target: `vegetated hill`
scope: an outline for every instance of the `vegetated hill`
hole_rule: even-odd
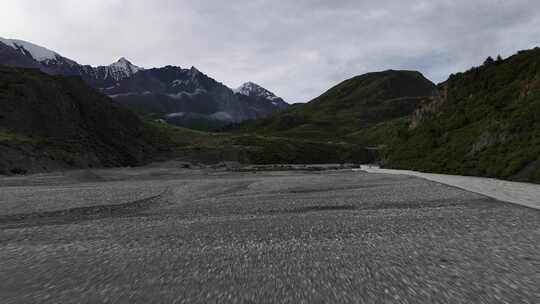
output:
[[[83,167],[139,165],[147,161],[158,152],[161,146],[153,140],[154,134],[136,115],[114,102],[109,98],[88,86],[78,77],[51,76],[34,69],[26,69],[0,66],[0,173],[23,173],[27,171],[44,171],[65,167]],[[167,148],[166,142],[163,148]]]
[[[386,154],[385,167],[410,169],[433,172],[495,177],[500,178],[540,182],[540,48],[523,51],[505,60],[488,60],[482,66],[452,76],[445,82],[439,85],[439,96],[416,110],[410,123],[400,125],[391,131],[398,135],[392,141]]]
[[[236,92],[194,68],[186,69],[170,66],[160,68],[146,69],[136,66],[124,57],[109,65],[95,67],[80,64],[49,49],[23,40],[0,38],[0,65],[19,67],[37,68],[50,75],[79,76],[88,84],[108,95],[145,118],[162,119],[173,124],[201,129],[218,129],[225,125],[249,119],[256,119],[266,117],[275,111],[288,106],[283,100],[267,90],[252,83],[245,84]]]
[[[437,87],[419,72],[387,70],[389,71],[369,73],[342,82],[315,99],[305,104],[296,104],[283,111],[277,113],[270,118],[265,120],[245,123],[239,126],[239,130],[290,137],[326,140],[334,140],[338,138],[345,138],[348,134],[353,133],[378,123],[408,116],[425,100],[433,97]]]

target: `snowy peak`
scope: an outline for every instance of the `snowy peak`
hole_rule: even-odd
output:
[[[108,66],[112,69],[120,71],[124,71],[127,74],[131,75],[141,70],[143,70],[143,68],[137,66],[131,63],[130,61],[123,57],[122,57],[117,61]]]
[[[119,60],[108,66],[113,67],[119,69],[120,69],[134,73],[140,70],[142,70],[142,68],[132,64],[130,61],[123,57],[122,56]]]
[[[19,51],[23,54],[31,57],[37,61],[42,62],[58,60],[56,59],[63,57],[55,52],[43,47],[26,41],[14,39],[6,39],[0,37],[0,42],[14,49]]]
[[[269,100],[274,100],[281,99],[278,97],[273,93],[267,90],[259,85],[252,82],[247,82],[238,88],[234,90],[235,93],[251,97],[258,97],[263,98]]]
[[[130,77],[134,74],[144,69],[133,64],[130,61],[123,57],[122,56],[119,60],[106,67],[99,67],[105,70],[105,78],[111,78],[117,81]]]
[[[48,73],[53,74],[78,75],[85,79],[98,80],[105,83],[116,82],[126,78],[130,77],[137,72],[144,69],[134,65],[130,61],[123,57],[113,64],[106,66],[101,66],[96,68],[89,66],[82,66],[74,61],[64,57],[53,51],[46,48],[26,41],[15,39],[6,39],[0,37],[0,43],[12,48],[20,54],[22,58],[28,58],[32,59],[38,64],[39,68]]]

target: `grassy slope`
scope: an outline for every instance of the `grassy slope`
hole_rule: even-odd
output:
[[[540,48],[522,52],[503,61],[485,65],[451,77],[440,89],[447,88],[447,95],[438,111],[422,121],[416,129],[403,131],[393,143],[387,154],[386,167],[403,168],[434,172],[484,176],[540,182]]]
[[[357,162],[368,162],[374,160],[374,154],[361,146],[352,143],[294,139],[247,133],[211,133],[183,128],[161,123],[149,123],[151,127],[158,130],[162,137],[175,143],[175,156],[184,157],[189,161],[202,162],[217,162],[226,160],[260,164],[287,163],[295,164],[302,163],[334,163]]]

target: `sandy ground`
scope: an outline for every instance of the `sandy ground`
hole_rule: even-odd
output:
[[[451,175],[427,173],[405,170],[382,169],[375,166],[362,165],[360,169],[352,169],[355,171],[360,171],[385,174],[414,176],[456,187],[469,191],[481,194],[501,201],[513,203],[537,209],[540,209],[540,185],[527,183],[514,182],[490,178]]]
[[[171,168],[134,169],[82,171],[0,179],[0,297],[3,303],[382,303],[540,303],[540,211],[494,200],[485,196],[411,176],[363,173],[349,170],[314,172],[224,172],[208,170],[183,170]]]

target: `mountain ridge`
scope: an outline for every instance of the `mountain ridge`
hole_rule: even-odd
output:
[[[188,70],[177,67],[169,66],[158,68],[146,69],[136,66],[124,57],[109,65],[96,67],[79,64],[75,61],[62,56],[58,53],[32,43],[21,40],[0,38],[0,64],[39,69],[46,73],[54,75],[78,76],[93,87],[114,98],[118,98],[120,103],[146,118],[161,119],[180,126],[193,127],[191,120],[179,119],[177,113],[186,113],[190,116],[197,116],[203,129],[211,129],[220,128],[226,124],[264,117],[277,110],[287,107],[287,103],[262,87],[259,89],[276,98],[261,98],[261,96],[238,96],[233,90],[209,77],[193,67]],[[183,77],[165,82],[161,82],[160,78],[166,78],[172,68],[190,72],[189,79]],[[152,90],[146,85],[141,84],[140,79],[132,78],[151,78]],[[210,94],[195,94],[194,88],[203,84],[207,87],[198,87],[199,91],[213,92]],[[170,90],[171,84],[173,80],[177,80],[176,90]],[[148,112],[145,110],[157,108],[162,110]],[[148,75],[139,77],[135,76],[140,72]],[[183,87],[189,87],[189,91],[179,91]],[[140,88],[134,88],[135,83],[139,84]],[[209,109],[213,108],[214,112],[208,113]],[[175,119],[170,119],[169,115],[174,115]],[[158,77],[159,72],[164,75]],[[210,82],[214,88],[209,87]]]

